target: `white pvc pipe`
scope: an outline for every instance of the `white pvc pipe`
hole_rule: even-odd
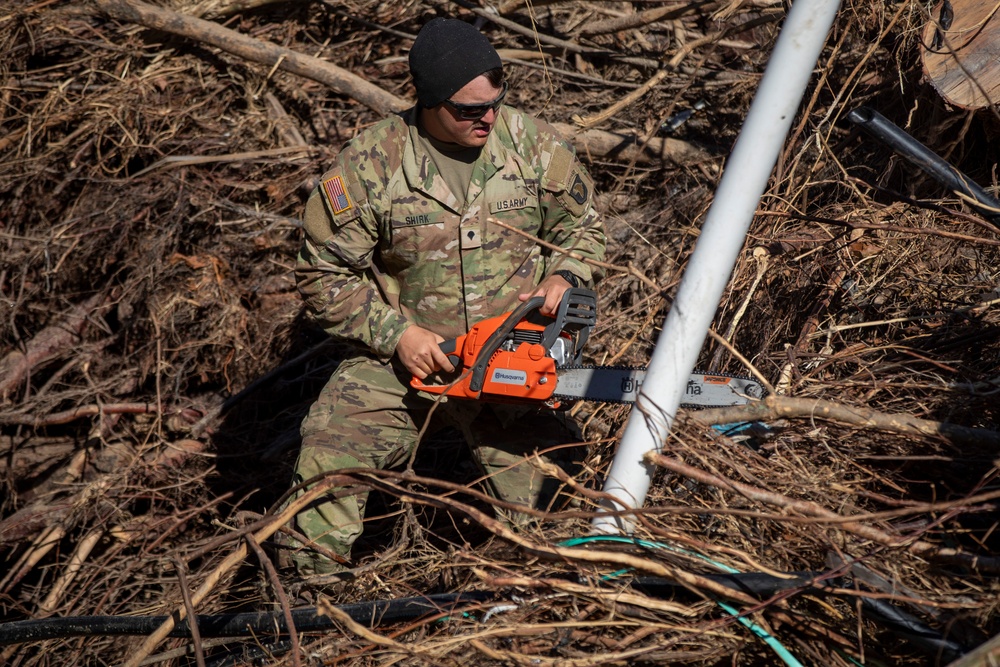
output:
[[[688,376],[694,368],[751,223],[837,11],[840,0],[795,0],[786,18],[755,97],[725,169],[701,233],[652,356],[645,381],[608,474],[603,490],[618,500],[605,503],[605,510],[623,510],[642,507],[655,469],[643,461],[645,452],[661,450],[686,391]],[[595,533],[632,533],[633,524],[628,515],[617,517],[602,513],[592,521]]]

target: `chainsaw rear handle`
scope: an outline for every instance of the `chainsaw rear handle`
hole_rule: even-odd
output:
[[[546,327],[543,336],[542,344],[547,350],[551,349],[555,342],[562,333],[567,333],[575,338],[574,343],[574,349],[577,357],[573,363],[579,363],[582,351],[589,337],[590,331],[596,323],[597,311],[597,294],[592,290],[581,288],[571,288],[565,292],[561,301],[553,322]]]
[[[472,367],[472,375],[469,382],[469,388],[478,393],[482,390],[489,361],[508,335],[521,320],[530,313],[540,308],[544,303],[544,297],[536,296],[523,303],[510,313],[500,326],[494,331],[484,344]],[[439,348],[448,358],[457,371],[462,369],[462,357],[458,354],[459,342],[464,346],[466,335],[458,338],[447,340],[439,344]]]
[[[439,347],[443,353],[447,356],[449,360],[456,369],[460,368],[461,362],[461,358],[457,353],[457,345],[458,339],[450,339],[439,344]]]

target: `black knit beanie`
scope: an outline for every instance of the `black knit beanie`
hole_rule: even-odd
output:
[[[479,75],[502,66],[502,62],[498,54],[486,37],[473,26],[459,19],[447,19],[438,17],[425,24],[419,33],[409,53],[409,66],[420,105],[424,107],[434,107],[447,99]]]

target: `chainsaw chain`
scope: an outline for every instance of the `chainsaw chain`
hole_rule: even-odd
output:
[[[557,366],[557,372],[561,370],[588,370],[600,368],[618,371],[646,371],[648,367],[639,365],[623,366],[605,366],[589,364]],[[760,382],[754,378],[726,372],[711,372],[694,369],[690,375],[708,375],[743,380],[760,384]],[[575,402],[586,399],[574,396],[570,396],[553,393],[552,398],[567,402]],[[681,403],[680,406],[690,409],[708,409],[708,406]],[[613,404],[633,405],[633,402],[617,400],[600,401]],[[763,385],[760,386],[764,390]]]

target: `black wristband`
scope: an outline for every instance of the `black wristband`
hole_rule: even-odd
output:
[[[567,270],[556,270],[552,275],[560,276],[570,284],[574,288],[579,288],[581,284],[580,278],[571,272]]]

